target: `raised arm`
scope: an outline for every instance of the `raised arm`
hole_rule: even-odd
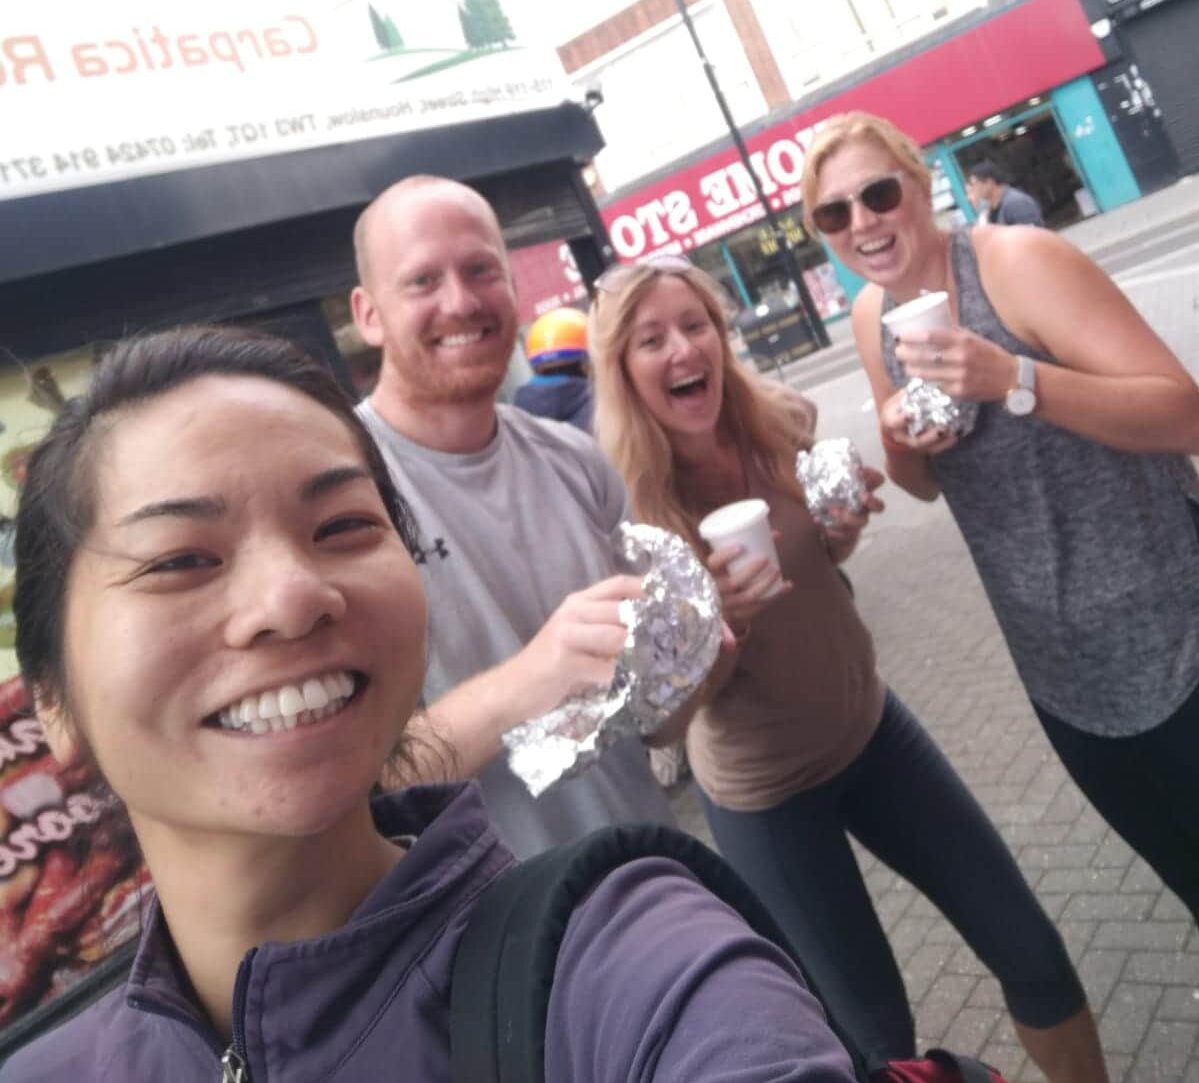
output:
[[[642,596],[641,580],[634,576],[613,576],[566,598],[534,638],[511,658],[461,683],[440,698],[412,722],[416,740],[417,773],[422,779],[442,781],[448,771],[460,778],[471,778],[501,752],[504,732],[557,706],[570,694],[610,684],[615,672],[615,662],[628,633],[619,616],[619,601]],[[413,779],[402,772],[383,781],[390,787],[411,784]],[[447,745],[454,751],[452,766],[438,752]]]
[[[741,917],[702,888],[687,869],[675,862],[654,858],[632,862],[609,875],[573,914],[557,962],[546,1034],[546,1078],[588,1080],[594,1083],[682,1083],[713,1083],[735,1079],[743,1083],[852,1083],[854,1077],[847,1054],[829,1029],[821,1009],[784,953],[752,932]]]
[[[998,314],[1013,333],[1060,363],[1036,363],[1036,416],[1059,427],[1123,451],[1199,453],[1199,386],[1105,272],[1063,239],[1045,230],[1014,228],[976,232],[982,282]],[[911,375],[937,379],[949,394],[984,402],[1001,400],[1016,383],[1017,358],[995,344],[963,330],[929,332],[924,341],[901,344],[899,353]]]

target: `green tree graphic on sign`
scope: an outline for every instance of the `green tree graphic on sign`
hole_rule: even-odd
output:
[[[459,7],[460,19],[467,45],[478,48],[501,45],[513,40],[515,36],[510,24],[498,0],[465,0]]]
[[[404,45],[403,39],[390,15],[382,17],[373,5],[369,5],[369,13],[375,38],[382,49],[387,50],[403,49]]]

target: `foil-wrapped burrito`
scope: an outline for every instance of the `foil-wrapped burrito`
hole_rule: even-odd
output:
[[[621,602],[621,618],[629,631],[610,686],[571,697],[544,715],[515,727],[503,736],[511,768],[535,797],[559,779],[577,775],[597,760],[606,748],[627,735],[652,736],[696,691],[715,661],[721,641],[721,606],[716,584],[687,541],[657,526],[621,524],[617,560],[622,569],[643,576],[644,598]]]
[[[851,440],[843,437],[819,441],[808,451],[799,451],[796,463],[796,475],[803,488],[808,508],[815,519],[824,526],[836,525],[836,512],[843,511],[859,515],[866,510],[866,500],[869,494],[859,453]]]
[[[973,429],[978,415],[978,403],[953,399],[935,383],[913,377],[906,386],[903,402],[903,411],[906,418],[909,436],[918,436],[928,428],[939,428],[959,437],[968,436]]]

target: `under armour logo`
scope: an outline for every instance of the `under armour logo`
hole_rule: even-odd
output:
[[[418,545],[415,550],[413,556],[414,561],[418,566],[428,564],[430,556],[435,555],[443,561],[450,557],[450,552],[446,546],[444,538],[434,538],[434,543],[432,549],[428,550]]]

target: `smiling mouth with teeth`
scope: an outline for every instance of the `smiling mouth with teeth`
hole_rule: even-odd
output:
[[[466,332],[442,336],[438,341],[441,346],[457,347],[474,344],[486,338],[491,330],[487,328],[483,328],[470,332]]]
[[[206,719],[205,725],[228,731],[258,736],[290,730],[317,722],[336,714],[364,687],[365,680],[362,675],[346,671],[336,671],[318,677],[308,678],[300,684],[287,684],[245,697]]]
[[[858,246],[859,253],[866,255],[873,255],[889,249],[895,244],[895,239],[893,236],[865,243]]]
[[[686,397],[706,389],[708,381],[706,376],[700,375],[681,380],[669,387],[669,394],[677,398]]]

